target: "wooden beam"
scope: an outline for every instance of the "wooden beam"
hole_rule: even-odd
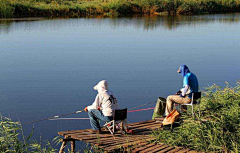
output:
[[[71,142],[71,153],[75,153],[75,140],[74,140],[72,141]]]
[[[66,146],[68,142],[69,141],[63,141],[59,151],[59,153],[64,153],[64,149]]]

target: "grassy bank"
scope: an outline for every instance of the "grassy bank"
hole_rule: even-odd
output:
[[[202,115],[201,119],[209,120],[206,122],[194,120],[191,120],[191,117],[184,115],[185,121],[179,128],[175,128],[173,132],[165,130],[161,130],[154,133],[157,138],[159,142],[168,144],[174,146],[181,146],[189,148],[196,150],[208,152],[233,152],[237,153],[240,152],[240,83],[238,82],[236,87],[229,87],[228,83],[227,86],[223,88],[216,85],[209,87],[204,94],[201,105]]]
[[[168,12],[168,14],[194,14],[213,13],[236,12],[240,12],[240,0],[0,0],[0,18],[13,17],[71,17],[77,17],[93,15],[102,15],[106,16],[113,15],[127,15],[136,13],[149,14],[155,13]]]

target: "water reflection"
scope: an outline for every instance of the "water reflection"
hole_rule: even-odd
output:
[[[174,30],[181,27],[192,27],[204,25],[209,24],[216,22],[228,24],[240,22],[240,13],[236,13],[232,14],[226,14],[207,15],[181,16],[182,15],[175,16],[167,16],[147,15],[141,16],[137,15],[130,17],[108,18],[104,18],[100,16],[93,18],[87,17],[89,18],[69,19],[73,22],[66,22],[66,19],[56,19],[52,22],[30,21],[12,21],[0,20],[0,34],[6,33],[5,34],[18,30],[27,30],[42,29],[40,30],[49,29],[56,30],[66,26],[70,28],[74,28],[79,26],[79,24],[83,25],[84,24],[90,24],[86,26],[102,26],[106,24],[115,29],[119,27],[132,26],[135,28],[146,30],[154,30],[160,28],[166,30]],[[89,20],[89,23],[84,21]],[[41,24],[38,23],[41,22]]]

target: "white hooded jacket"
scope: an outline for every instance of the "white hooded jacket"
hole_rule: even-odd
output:
[[[118,109],[119,109],[119,107],[116,99],[114,100],[110,100],[110,96],[111,94],[114,98],[115,97],[113,93],[114,92],[109,91],[108,88],[108,84],[106,80],[101,80],[95,87],[94,85],[94,90],[97,90],[98,92],[98,93],[93,104],[87,107],[88,110],[94,109],[98,109],[100,107],[105,117],[106,116],[112,116],[113,114],[113,110]]]

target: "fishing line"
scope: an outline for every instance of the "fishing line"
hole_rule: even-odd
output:
[[[79,110],[81,111],[77,111],[65,114],[55,116],[42,119],[28,122],[23,125],[28,124],[29,124],[43,121],[57,118],[64,116],[71,115],[71,114],[75,114],[83,112],[85,110]]]
[[[48,119],[51,120],[87,120],[90,118],[54,118],[52,119]],[[142,111],[155,109],[155,107],[150,107],[152,108],[147,108],[143,109],[133,110],[127,111],[128,113],[133,112],[135,112]]]
[[[127,111],[128,113],[131,112],[135,112],[142,111],[155,109],[155,107],[150,107],[152,108],[147,108],[143,109],[133,110]]]
[[[86,120],[90,118],[54,118],[52,119],[48,119],[51,120]]]
[[[158,102],[157,101],[153,101],[142,105],[131,108],[128,110],[130,111],[134,109],[148,105],[154,103]]]

